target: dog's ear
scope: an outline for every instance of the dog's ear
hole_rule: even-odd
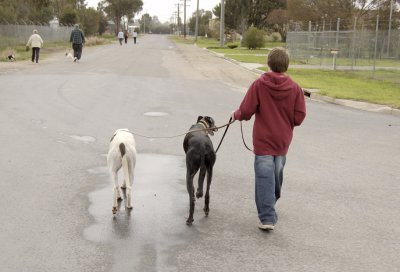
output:
[[[206,116],[204,118],[209,125],[211,127],[215,127],[215,123],[212,117]]]
[[[202,118],[203,120],[203,116],[198,116],[197,121],[198,123]]]

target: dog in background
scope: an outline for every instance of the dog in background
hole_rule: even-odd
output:
[[[196,123],[190,127],[189,132],[185,137],[183,142],[183,146],[186,156],[186,166],[187,170],[186,177],[186,183],[189,196],[190,209],[189,210],[189,216],[186,222],[187,225],[192,225],[195,205],[195,198],[193,180],[196,173],[200,170],[198,181],[198,186],[196,194],[197,199],[203,197],[203,185],[205,176],[207,173],[207,186],[206,190],[204,212],[207,217],[209,213],[209,204],[210,196],[209,192],[212,178],[213,168],[216,158],[216,154],[211,140],[208,135],[214,135],[214,131],[217,131],[213,118],[206,116],[199,116]]]
[[[71,60],[72,62],[74,59],[74,58],[71,52],[70,51],[66,51],[68,52],[65,52],[65,56],[66,58]]]
[[[12,61],[10,62],[16,61],[15,55],[13,54],[9,54],[7,57],[8,61]]]
[[[132,187],[134,175],[134,170],[136,162],[136,152],[135,141],[133,136],[128,129],[117,129],[111,139],[108,152],[107,159],[107,163],[109,172],[111,179],[114,184],[113,193],[114,191],[113,199],[113,203],[112,210],[113,214],[116,214],[118,207],[118,201],[122,200],[121,194],[121,190],[119,186],[118,179],[118,172],[122,167],[124,179],[121,189],[126,189],[126,201],[125,205],[127,209],[132,209],[132,201],[131,197],[132,193]]]

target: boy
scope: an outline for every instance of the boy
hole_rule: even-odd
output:
[[[306,110],[304,97],[302,89],[288,76],[284,74],[287,70],[289,65],[289,57],[287,51],[283,48],[278,47],[271,50],[267,58],[268,66],[272,71],[265,73],[252,83],[238,109],[232,113],[233,120],[248,120],[255,114],[255,120],[253,128],[253,148],[255,156],[254,168],[255,172],[255,200],[257,208],[259,220],[258,227],[263,230],[273,230],[278,218],[275,209],[275,203],[280,198],[280,194],[283,178],[283,170],[286,160],[286,155],[292,139],[294,126],[299,126],[305,118]]]

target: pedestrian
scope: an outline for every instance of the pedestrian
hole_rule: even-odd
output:
[[[125,30],[124,34],[125,44],[127,44],[128,39],[129,35],[127,30]]]
[[[28,51],[30,46],[32,50],[32,55],[31,59],[33,63],[34,62],[38,63],[39,59],[40,50],[43,45],[43,41],[41,37],[36,29],[35,30],[34,28],[33,33],[28,40],[27,44],[26,45]]]
[[[123,34],[122,30],[119,31],[117,37],[118,35],[118,39],[121,46],[122,44],[122,42],[124,38],[124,32]]]
[[[263,230],[273,230],[277,222],[278,218],[275,208],[276,201],[280,198],[283,179],[283,171],[286,161],[286,155],[293,136],[293,130],[295,126],[299,126],[303,121],[306,115],[306,109],[304,95],[302,89],[289,76],[285,74],[289,65],[289,57],[286,49],[279,47],[271,50],[267,58],[267,63],[271,71],[265,73],[252,83],[247,92],[238,109],[232,113],[232,118],[239,121],[248,120],[255,114],[255,119],[253,127],[253,150],[255,157],[254,163],[255,179],[255,199],[259,220],[258,227]]]
[[[70,36],[70,42],[72,43],[72,47],[74,52],[74,62],[79,62],[79,61],[81,58],[83,45],[85,42],[85,37],[83,31],[80,29],[78,24],[75,24]]]
[[[136,44],[137,37],[138,33],[137,35],[136,29],[135,31],[134,29],[132,35],[134,40],[134,44]]]

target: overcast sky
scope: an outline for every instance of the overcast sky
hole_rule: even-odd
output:
[[[177,7],[178,1],[182,6],[180,9],[181,14],[181,18],[183,18],[183,4],[183,0],[143,0],[143,9],[137,18],[141,16],[141,14],[148,13],[152,16],[158,16],[159,20],[163,22],[169,21],[174,12],[177,12]],[[199,9],[209,10],[211,11],[217,4],[221,2],[221,0],[199,0]],[[197,0],[187,0],[186,18],[189,19],[196,10],[197,6]],[[101,0],[86,0],[89,7],[97,7],[97,3]]]

